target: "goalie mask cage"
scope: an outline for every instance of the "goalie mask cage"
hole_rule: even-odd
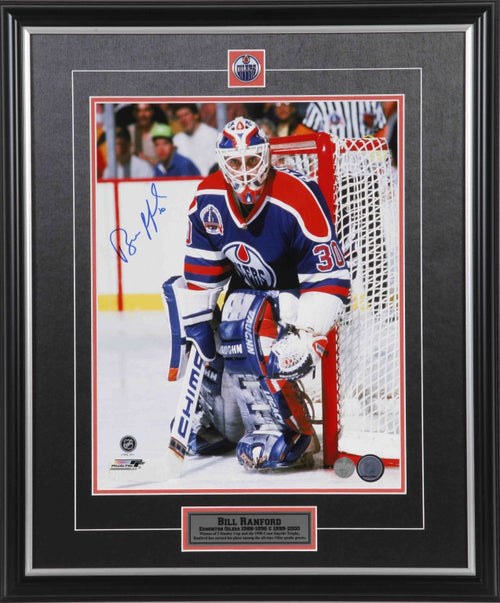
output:
[[[355,139],[339,139],[320,133],[271,139],[272,164],[277,167],[288,168],[305,174],[317,181],[331,209],[339,239],[351,272],[351,291],[349,304],[337,326],[329,335],[328,353],[323,358],[321,366],[314,377],[304,380],[305,389],[314,401],[322,401],[323,451],[325,466],[333,466],[337,457],[347,455],[356,460],[367,453],[381,457],[386,465],[398,465],[401,457],[403,424],[402,393],[402,349],[400,307],[400,213],[398,188],[386,140],[379,138]]]

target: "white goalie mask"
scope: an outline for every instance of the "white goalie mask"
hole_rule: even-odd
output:
[[[241,203],[248,205],[255,203],[258,199],[267,178],[270,167],[270,154],[268,138],[264,132],[252,121],[245,118],[239,117],[227,124],[219,135],[216,146],[217,158],[225,179],[231,186]]]

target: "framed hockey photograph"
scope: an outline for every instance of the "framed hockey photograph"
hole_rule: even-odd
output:
[[[350,600],[499,600],[498,411],[498,0],[425,4],[425,20],[411,3],[283,3],[256,0],[250,15],[242,2],[36,2],[0,0],[2,46],[3,358],[2,601]]]
[[[226,99],[191,97],[91,99],[93,188],[92,192],[94,297],[93,302],[93,494],[207,493],[338,492],[406,493],[406,472],[404,336],[404,217],[403,165],[396,152],[404,147],[404,96],[233,97]],[[184,450],[180,450],[181,436],[171,426],[185,379],[191,383],[191,372],[182,369],[175,343],[176,317],[183,312],[181,302],[169,305],[169,281],[180,276],[198,290],[214,283],[223,320],[234,290],[278,292],[276,314],[287,300],[311,299],[308,320],[330,291],[337,292],[350,277],[350,292],[334,328],[315,329],[331,339],[322,362],[305,368],[302,378],[290,381],[305,391],[294,395],[308,409],[295,408],[279,379],[264,381],[266,374],[243,366],[236,382],[244,375],[247,383],[241,391],[224,379],[225,398],[234,398],[236,407],[230,410],[222,394],[224,363],[230,367],[251,353],[245,340],[225,336],[226,323],[241,324],[242,333],[250,332],[259,363],[270,333],[260,325],[258,311],[248,323],[233,314],[218,327],[218,355],[204,369],[198,408],[192,416]],[[279,249],[277,220],[263,202],[256,215],[240,222],[238,209],[225,200],[219,209],[212,196],[198,212],[204,238],[208,234],[209,249],[190,251],[195,243],[188,218],[193,200],[202,189],[229,191],[208,174],[219,171],[216,153],[218,133],[228,124],[259,129],[269,140],[272,167],[268,180],[286,172],[317,182],[334,218],[331,233],[315,231],[322,214],[308,218],[316,199],[308,200],[298,222],[312,243],[303,260],[312,259],[286,289],[278,284],[290,278],[277,260],[282,254],[291,259],[292,252]],[[119,138],[138,125],[128,123],[134,112],[146,111],[164,121],[150,127],[153,154],[149,178],[135,172],[126,177],[111,177],[108,165],[99,174],[98,157],[111,128]],[[208,140],[197,148],[198,167],[177,168],[183,156],[184,114]],[[308,128],[304,123],[323,107],[338,116],[345,143],[336,143],[333,134]],[[348,477],[337,468],[344,462],[353,470],[361,456],[379,465],[380,475],[368,476],[352,471]],[[304,450],[295,453],[267,434],[283,430],[284,438],[298,439]],[[226,268],[213,258],[213,243],[231,260]],[[173,148],[168,160],[157,158],[164,141]],[[262,200],[290,194],[276,190]],[[265,450],[255,463],[251,460],[261,446]],[[279,137],[280,115],[287,133]],[[254,383],[252,399],[247,398],[248,383]],[[171,475],[170,463],[183,465]],[[249,298],[247,310],[259,301]],[[277,315],[277,327],[287,324]],[[274,395],[276,408],[266,398]],[[223,414],[228,428],[217,415]]]

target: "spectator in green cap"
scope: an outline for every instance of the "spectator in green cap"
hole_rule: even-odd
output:
[[[173,132],[171,127],[166,124],[158,124],[153,127],[151,134],[155,149],[156,156],[159,161],[154,167],[154,177],[181,176],[200,176],[199,170],[191,160],[179,154],[173,142]]]

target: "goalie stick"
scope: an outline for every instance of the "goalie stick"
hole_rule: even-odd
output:
[[[178,477],[182,471],[183,463],[192,429],[193,418],[199,397],[205,368],[205,364],[196,347],[192,346],[189,356],[183,381],[180,396],[171,430],[169,446],[164,456],[141,459],[116,459],[111,463],[108,472],[113,481],[130,482],[153,482],[166,481]]]

